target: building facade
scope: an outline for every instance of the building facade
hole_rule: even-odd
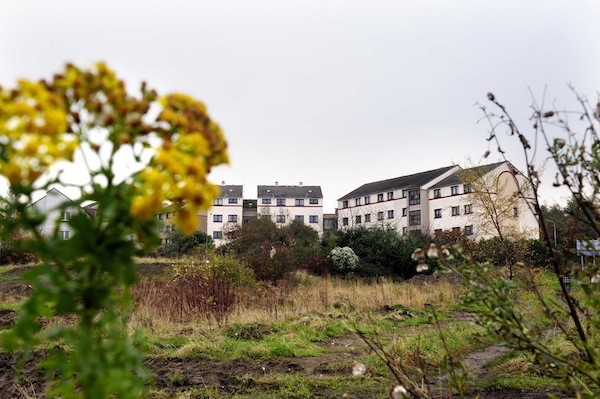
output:
[[[471,237],[475,239],[489,238],[498,235],[494,225],[497,221],[505,231],[527,238],[537,238],[539,234],[537,219],[529,207],[529,198],[524,195],[518,195],[519,191],[527,193],[524,177],[508,162],[499,163],[465,169],[455,166],[451,166],[406,176],[365,184],[338,199],[338,224],[341,229],[348,229],[358,227],[392,226],[404,235],[416,231],[432,235],[447,231]],[[490,204],[485,202],[486,198],[499,208],[497,220],[493,222],[487,215]],[[487,192],[482,192],[485,185]]]
[[[271,220],[279,226],[289,225],[293,220],[300,220],[317,231],[320,237],[323,233],[323,198],[322,191],[320,186],[304,186],[301,182],[298,186],[280,185],[277,184],[273,185],[262,185],[258,186],[257,195],[257,217]]]
[[[40,231],[43,235],[50,236],[56,231],[62,240],[71,238],[73,231],[68,222],[76,213],[82,212],[86,212],[84,209],[57,189],[53,188],[47,192],[47,194],[32,204],[31,208],[40,213],[46,215]]]

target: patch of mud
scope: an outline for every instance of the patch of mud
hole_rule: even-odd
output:
[[[21,358],[18,354],[0,353],[0,399],[7,399],[37,397],[44,397],[45,387],[44,376],[43,372],[37,369],[38,364],[46,354],[42,352],[36,352],[30,357],[20,369]]]
[[[8,329],[12,327],[16,321],[17,313],[14,311],[6,309],[0,309],[0,330]]]
[[[27,297],[31,294],[32,290],[32,286],[24,282],[14,280],[16,281],[0,281],[0,299],[5,298],[9,298],[14,297],[18,298]]]

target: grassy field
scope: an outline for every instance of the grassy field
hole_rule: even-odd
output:
[[[460,282],[447,276],[422,276],[406,282],[348,280],[297,273],[292,284],[259,284],[238,287],[230,294],[226,311],[216,309],[213,297],[210,306],[200,307],[184,297],[180,287],[173,288],[170,260],[159,263],[140,262],[140,280],[133,290],[133,305],[130,328],[139,334],[140,347],[146,355],[146,365],[153,375],[146,398],[337,398],[345,394],[352,398],[386,398],[397,381],[394,373],[409,378],[430,391],[431,397],[450,397],[452,377],[447,373],[449,363],[457,370],[464,368],[467,397],[475,397],[478,392],[486,392],[489,397],[523,397],[519,390],[530,390],[531,397],[546,397],[547,392],[560,393],[562,382],[529,370],[534,360],[526,353],[505,349],[476,322],[476,304],[466,308],[461,301],[467,293]],[[18,312],[19,303],[27,294],[27,286],[18,276],[26,269],[3,265],[0,269],[0,300],[1,328],[7,328]],[[543,329],[551,329],[528,288],[524,285],[514,293],[531,319]],[[42,383],[34,378],[19,381],[3,376],[0,384],[12,384],[34,398],[33,390],[43,391]],[[535,275],[535,282],[546,296],[554,296],[556,287],[553,277],[541,271]],[[355,376],[352,369],[359,363],[365,366],[365,372]],[[1,360],[5,371],[12,360],[5,355]],[[563,344],[558,336],[549,336],[559,345]]]

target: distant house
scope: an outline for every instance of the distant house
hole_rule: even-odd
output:
[[[61,239],[69,239],[74,232],[68,222],[77,212],[85,212],[85,210],[74,201],[69,198],[57,189],[53,188],[47,192],[45,196],[35,202],[30,206],[37,211],[46,215],[46,217],[40,229],[41,233],[48,236],[52,235],[56,231]]]
[[[220,188],[219,196],[214,199],[212,207],[204,214],[206,221],[206,228],[205,232],[211,236],[217,246],[223,244],[229,237],[235,231],[242,225],[244,210],[243,185],[225,185],[224,181]]]
[[[257,192],[257,217],[271,220],[279,226],[283,226],[289,224],[294,220],[299,220],[316,230],[321,237],[323,233],[323,198],[322,191],[320,186],[306,186],[301,183],[293,186],[289,185],[280,185],[276,183],[275,185],[259,185]]]
[[[505,203],[501,220],[503,227],[526,238],[537,238],[539,234],[537,219],[528,206],[529,199],[517,193],[525,187],[523,176],[508,161],[466,169],[455,166],[451,166],[400,177],[365,184],[338,199],[338,221],[340,229],[349,229],[355,227],[393,226],[405,235],[415,231],[433,235],[445,231],[450,231],[477,239],[492,237],[497,234],[491,226],[491,221],[483,215],[484,209],[472,187],[478,182],[485,181],[491,185],[490,198],[505,197],[509,199]]]

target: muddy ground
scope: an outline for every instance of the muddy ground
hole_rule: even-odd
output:
[[[174,393],[195,388],[217,387],[222,393],[243,394],[256,387],[269,391],[269,386],[261,387],[260,377],[269,374],[297,374],[317,378],[337,375],[345,377],[351,375],[351,361],[360,355],[367,352],[368,348],[359,338],[341,338],[322,343],[327,349],[323,356],[306,358],[277,358],[264,361],[252,361],[237,359],[221,362],[198,358],[178,358],[148,357],[145,362],[154,377],[152,385],[154,389]],[[44,397],[45,386],[43,373],[35,367],[47,355],[43,352],[36,352],[23,364],[19,367],[20,357],[16,354],[0,353],[0,399]],[[488,362],[506,351],[504,347],[495,345],[483,351],[469,355],[466,360],[471,375],[484,376],[490,372],[485,366]],[[514,390],[474,392],[468,396],[483,399],[536,399],[547,398],[549,392],[537,392]],[[32,287],[21,281],[0,281],[0,298],[16,298],[28,296]],[[16,312],[0,308],[0,330],[10,328],[16,317]],[[164,265],[150,265],[143,267],[143,272],[150,274],[164,269]],[[379,393],[365,394],[350,397],[357,399],[379,398]],[[336,398],[329,391],[318,392],[318,398]],[[468,320],[473,316],[464,312],[458,312],[455,318]],[[11,276],[18,276],[22,270],[14,269],[9,272]],[[345,369],[338,364],[349,364]],[[559,392],[551,392],[565,398]]]

